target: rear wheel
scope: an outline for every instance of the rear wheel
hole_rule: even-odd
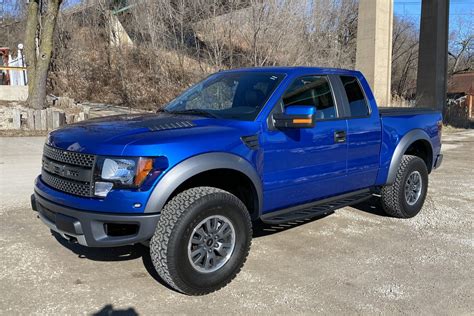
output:
[[[423,206],[427,191],[428,185],[428,172],[425,162],[417,156],[405,155],[402,159],[400,166],[393,184],[383,187],[381,191],[381,197],[382,205],[386,213],[394,217],[403,218],[409,218],[417,215]]]
[[[151,257],[158,274],[172,287],[181,292],[191,295],[202,295],[218,290],[230,282],[242,268],[249,251],[252,233],[250,217],[248,212],[243,203],[236,197],[228,192],[213,187],[197,187],[185,191],[177,195],[164,207],[154,235],[150,244]]]

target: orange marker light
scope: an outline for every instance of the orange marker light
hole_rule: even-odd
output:
[[[138,186],[141,185],[147,176],[153,168],[153,160],[149,158],[141,158],[138,162],[137,168],[137,172],[134,180],[134,184]]]
[[[312,123],[312,119],[310,118],[306,119],[293,119],[293,123],[296,124],[310,124]]]

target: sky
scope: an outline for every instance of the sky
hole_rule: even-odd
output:
[[[474,28],[474,0],[450,0],[450,31],[452,31],[457,27],[459,19],[460,20],[470,21],[470,27]],[[394,0],[394,14],[397,16],[406,17],[412,19],[416,22],[416,25],[419,25],[420,18],[421,12],[421,4],[422,0]]]

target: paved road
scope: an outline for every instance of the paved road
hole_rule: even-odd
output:
[[[257,226],[250,256],[243,270],[229,286],[219,292],[203,297],[188,297],[172,291],[161,284],[152,267],[146,248],[139,246],[110,249],[90,249],[56,240],[30,209],[29,202],[34,177],[39,172],[43,138],[0,138],[0,224],[0,314],[70,314],[125,311],[131,314],[182,313],[196,314],[229,312],[235,314],[275,313],[282,314],[293,312],[332,314],[400,313],[419,314],[469,314],[474,311],[473,234],[474,180],[472,168],[474,153],[474,131],[463,131],[444,136],[445,161],[442,168],[430,177],[429,197],[421,214],[412,220],[399,220],[383,216],[376,201],[354,208],[344,208],[331,215],[296,226]]]

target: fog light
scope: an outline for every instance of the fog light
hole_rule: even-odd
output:
[[[95,192],[94,192],[96,196],[105,197],[106,197],[108,193],[109,193],[113,186],[113,183],[107,182],[95,182]]]

